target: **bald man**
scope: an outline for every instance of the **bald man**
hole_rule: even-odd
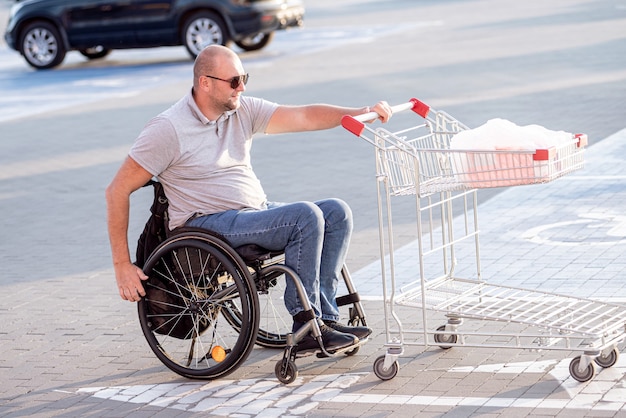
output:
[[[243,95],[248,77],[238,56],[228,48],[212,44],[196,57],[193,70],[193,88],[178,102],[148,122],[139,135],[122,165],[106,191],[108,229],[117,284],[121,298],[133,302],[146,295],[142,282],[147,279],[143,271],[131,262],[127,234],[128,228],[130,195],[155,176],[161,182],[169,202],[169,230],[184,226],[200,227],[219,233],[234,247],[246,244],[256,244],[269,250],[285,251],[285,264],[298,273],[321,328],[325,349],[332,352],[353,345],[371,333],[370,328],[345,326],[338,323],[339,313],[335,300],[338,282],[345,259],[352,231],[352,214],[347,204],[339,199],[327,199],[314,202],[281,203],[268,200],[250,162],[250,150],[253,135],[257,133],[271,134],[329,129],[339,125],[344,114],[354,116],[370,112],[370,107],[352,108],[321,104],[287,106]],[[293,283],[288,279],[285,294],[285,306],[294,319],[293,331],[302,326],[309,317],[304,312]],[[391,117],[391,110],[387,102],[380,102],[371,108],[383,123]],[[310,335],[298,342],[298,351],[318,349],[317,341]]]

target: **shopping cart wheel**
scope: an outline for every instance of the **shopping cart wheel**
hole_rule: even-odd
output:
[[[435,333],[434,338],[435,342],[439,344],[456,344],[458,338],[456,334],[441,334]],[[443,325],[439,327],[438,326],[437,331],[445,331],[447,326]],[[453,347],[449,345],[444,346],[439,347],[443,349],[449,349]]]
[[[595,358],[595,363],[603,368],[607,368],[611,367],[617,363],[619,356],[619,351],[616,347],[612,351],[607,354],[603,353],[599,356]]]
[[[374,361],[373,368],[374,372],[379,379],[384,380],[390,380],[394,378],[397,374],[399,369],[399,363],[396,361],[393,362],[389,368],[385,369],[384,367],[385,359],[385,355],[381,355]]]
[[[595,367],[593,363],[594,362],[590,362],[585,369],[581,371],[579,368],[581,361],[581,356],[576,356],[578,357],[573,358],[569,366],[570,375],[576,380],[580,382],[586,382],[592,379],[595,374]]]
[[[294,361],[290,359],[286,360],[282,359],[276,363],[275,370],[275,374],[279,381],[285,384],[289,384],[293,382],[298,376],[298,372],[297,367]]]

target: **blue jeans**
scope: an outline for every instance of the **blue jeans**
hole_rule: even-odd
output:
[[[196,217],[187,222],[188,226],[201,227],[218,233],[225,237],[234,248],[246,244],[256,244],[269,250],[285,251],[285,264],[296,271],[302,282],[312,306],[317,316],[325,320],[339,320],[339,311],[335,300],[338,282],[348,249],[353,225],[351,210],[346,203],[338,199],[326,199],[315,202],[278,203],[274,202],[267,203],[267,209],[257,210],[230,210],[220,213]],[[303,310],[292,281],[287,279],[285,294],[285,306],[292,316]]]

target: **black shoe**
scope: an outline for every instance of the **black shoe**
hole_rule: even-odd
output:
[[[325,350],[331,353],[344,348],[354,345],[358,343],[358,338],[351,334],[347,334],[337,331],[336,331],[322,323],[321,322],[320,327],[322,336],[322,340]],[[317,340],[310,334],[308,334],[301,340],[297,342],[297,352],[316,350],[320,349],[320,346]]]
[[[373,330],[371,328],[364,326],[347,326],[343,325],[338,322],[334,321],[325,320],[324,323],[329,327],[333,329],[342,333],[350,334],[356,336],[359,340],[363,340],[367,338],[371,334]]]

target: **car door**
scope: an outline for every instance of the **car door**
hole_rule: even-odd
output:
[[[135,30],[136,20],[135,1],[131,0],[78,0],[68,4],[65,15],[68,38],[72,46],[76,48],[85,48],[100,45],[110,48],[121,48],[136,45]]]
[[[135,26],[135,35],[138,42],[144,46],[175,45],[178,41],[178,30],[174,16],[174,11],[176,0],[136,0],[136,5],[135,12],[142,24]]]

